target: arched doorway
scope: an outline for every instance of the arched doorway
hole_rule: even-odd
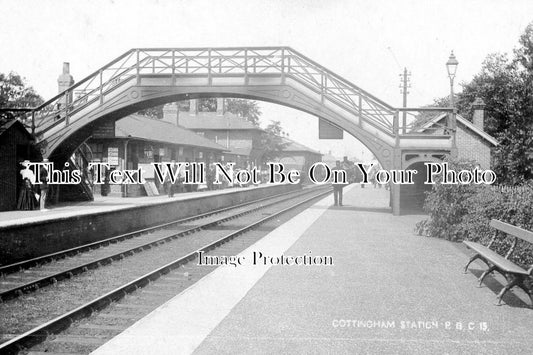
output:
[[[426,193],[432,190],[432,185],[423,183],[427,180],[427,170],[425,165],[426,161],[418,161],[409,165],[406,169],[415,170],[417,173],[413,175],[413,184],[403,184],[400,188],[400,208],[403,214],[416,214],[423,213],[423,209]]]

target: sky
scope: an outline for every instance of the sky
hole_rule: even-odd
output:
[[[57,78],[61,71],[63,62],[70,62],[71,73],[78,81],[131,48],[147,47],[289,46],[390,104],[400,107],[402,102],[399,86],[401,73],[405,66],[411,73],[411,87],[408,97],[408,106],[415,107],[432,103],[433,99],[449,94],[449,82],[445,65],[452,49],[459,62],[455,90],[460,92],[460,83],[469,81],[478,72],[485,57],[494,52],[511,52],[528,23],[533,22],[533,1],[529,0],[403,0],[374,0],[370,1],[344,0],[211,0],[90,0],[45,0],[27,1],[0,0],[3,15],[0,24],[0,72],[17,71],[45,100],[57,94]],[[319,141],[316,117],[277,105],[261,103],[263,125],[278,119],[290,137],[314,149],[340,157],[344,155],[369,158],[363,146],[353,139]]]

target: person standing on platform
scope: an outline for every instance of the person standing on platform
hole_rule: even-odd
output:
[[[40,169],[40,182],[41,180],[40,189],[40,210],[43,211],[47,211],[46,206],[46,200],[48,193],[49,186],[48,181],[48,170],[43,165]],[[44,159],[42,163],[49,163],[48,159]]]
[[[34,210],[38,208],[38,201],[37,199],[39,195],[34,192],[33,186],[35,182],[35,176],[32,170],[29,169],[29,161],[26,160],[20,164],[25,167],[20,172],[23,182],[23,184],[19,193],[19,197],[17,203],[17,210]]]
[[[207,190],[214,190],[215,171],[214,164],[212,163],[210,163],[207,168],[206,175],[206,180]]]
[[[184,182],[185,180],[185,174],[186,168],[182,166],[177,172],[177,176],[175,189],[178,193],[182,193],[187,192],[185,188]]]
[[[332,173],[334,177],[335,175],[334,171],[339,171],[338,176],[340,181],[335,182],[335,180],[332,184],[333,188],[334,200],[334,206],[343,206],[342,201],[343,203],[343,190],[344,184],[341,178],[343,174],[341,173],[344,169],[341,169],[340,161],[336,161],[336,166],[332,169]]]
[[[183,181],[184,179],[183,188],[183,192],[188,193],[188,192],[192,192],[192,186],[190,183],[190,181],[185,181],[186,179],[184,178],[188,175],[190,180],[190,170],[191,172],[190,165],[190,161],[188,160],[185,161],[186,165],[181,169],[183,172]]]
[[[167,175],[165,183],[165,186],[167,190],[168,196],[170,198],[174,196],[175,191],[175,181],[178,180],[177,176],[176,179],[174,182],[172,181],[170,171]],[[173,172],[175,168],[175,162],[173,159],[171,162],[170,169],[172,169]]]
[[[176,174],[177,175],[174,183],[172,187],[173,189],[173,194],[176,193],[180,193],[181,191],[181,184],[180,175],[178,171]]]
[[[25,168],[20,170],[20,173],[23,180],[26,179],[28,179],[32,186],[33,185],[35,184],[35,175],[33,171],[29,168],[30,162],[31,161],[25,160],[21,163],[20,164]]]

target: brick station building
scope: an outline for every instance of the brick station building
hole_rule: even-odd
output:
[[[490,169],[491,165],[491,151],[498,143],[496,139],[488,134],[484,131],[484,104],[482,100],[478,98],[473,102],[474,111],[472,123],[461,115],[456,115],[457,126],[456,137],[456,143],[458,151],[458,159],[473,160],[477,162],[481,169]],[[447,114],[442,114],[425,123],[418,131],[421,132],[430,132],[434,134],[443,134],[446,124]]]
[[[484,102],[480,99],[476,99],[473,105],[474,111],[472,123],[461,115],[456,115],[457,128],[456,133],[457,159],[466,160],[470,160],[474,161],[478,164],[480,169],[490,169],[491,165],[491,150],[499,144],[496,139],[488,134],[483,130],[484,124]],[[419,170],[418,174],[414,176],[415,185],[402,185],[400,190],[402,209],[407,210],[421,210],[425,199],[425,192],[431,190],[432,185],[424,184],[426,177],[426,169],[423,162],[416,162],[408,167],[408,169]],[[444,134],[446,129],[447,114],[441,114],[428,121],[415,131],[420,132],[436,134]]]
[[[201,136],[219,145],[223,146],[226,150],[221,156],[221,161],[231,162],[235,162],[237,168],[246,168],[260,165],[263,152],[261,145],[263,130],[245,119],[229,112],[224,111],[224,98],[217,98],[216,112],[198,112],[198,100],[190,100],[188,110],[183,111],[178,103],[173,103],[165,105],[163,111],[163,120],[170,122],[174,122],[178,125],[192,131]]]
[[[165,105],[163,111],[165,121],[175,122],[179,125],[226,148],[225,152],[221,155],[222,161],[235,162],[237,168],[249,168],[260,165],[264,151],[261,142],[264,130],[243,118],[224,110],[224,98],[217,98],[216,112],[198,112],[198,100],[189,100],[188,108],[184,110],[178,102]],[[281,137],[285,146],[277,160],[283,163],[286,168],[306,171],[312,164],[321,160],[322,154],[286,137]]]

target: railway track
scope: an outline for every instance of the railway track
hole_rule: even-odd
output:
[[[221,209],[136,231],[36,258],[0,267],[0,301],[6,301],[22,295],[73,277],[73,276],[129,256],[147,249],[161,245],[174,239],[182,237],[258,210],[295,196],[308,193],[304,190],[285,194],[281,194],[242,204]],[[190,225],[189,223],[202,220],[200,224]]]
[[[72,334],[61,334],[56,338],[51,338],[52,347],[42,344],[34,350],[50,353],[50,351],[85,353],[97,347],[127,327],[129,323],[146,314],[211,271],[214,267],[198,266],[190,262],[196,259],[198,251],[226,255],[234,255],[268,232],[256,227],[263,224],[272,230],[281,218],[290,218],[291,212],[330,192],[329,189],[315,188],[290,196],[278,197],[260,206],[249,204],[243,207],[248,211],[233,211],[230,215],[222,216],[198,226],[179,225],[182,230],[171,230],[177,226],[163,228],[164,231],[185,236],[194,232],[194,238],[178,238],[175,243],[166,243],[166,248],[141,248],[147,252],[136,254],[136,258],[123,258],[102,268],[85,270],[83,274],[51,287],[43,288],[34,293],[11,299],[0,304],[0,323],[7,327],[1,329],[0,353],[15,353],[69,327],[74,321],[88,317],[96,311],[108,307],[106,311],[97,313],[101,322],[81,324]],[[54,350],[63,337],[67,337],[68,346]],[[135,292],[135,290],[150,284],[150,288]],[[158,237],[158,244],[170,236]],[[114,309],[117,315],[109,315],[109,309]],[[229,243],[238,236],[245,236]],[[165,276],[156,283],[152,281]]]

